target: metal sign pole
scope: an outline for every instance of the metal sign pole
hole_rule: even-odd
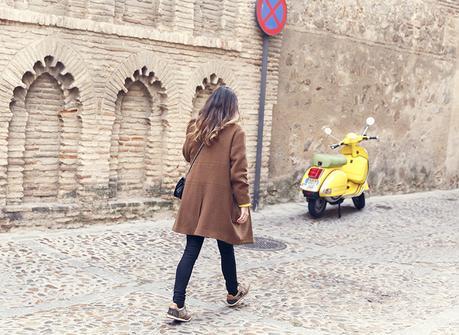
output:
[[[266,95],[266,88],[268,65],[269,41],[269,36],[274,36],[280,33],[283,29],[287,20],[287,7],[286,0],[256,0],[256,16],[259,27],[264,32],[263,37],[263,45],[262,64],[260,90],[259,104],[258,123],[257,149],[256,154],[255,178],[254,185],[253,208],[255,211],[259,207],[262,159],[263,138],[264,126],[264,119]]]
[[[267,74],[268,66],[269,44],[269,36],[263,33],[263,44],[262,65],[261,74],[260,93],[259,102],[258,125],[257,145],[256,158],[255,177],[254,186],[253,209],[255,210],[259,207],[260,187],[261,179],[262,157],[263,140],[264,122],[265,105],[266,97],[266,90]]]

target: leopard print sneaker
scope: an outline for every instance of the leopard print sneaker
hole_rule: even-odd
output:
[[[249,288],[251,287],[246,287],[240,284],[239,283],[237,295],[232,296],[234,295],[228,294],[227,297],[226,302],[229,307],[234,307],[240,304],[245,297],[246,297],[249,292]]]
[[[191,315],[187,310],[185,306],[181,308],[178,308],[177,304],[173,303],[169,306],[169,308],[167,313],[167,317],[174,320],[182,322],[189,322],[191,319]]]

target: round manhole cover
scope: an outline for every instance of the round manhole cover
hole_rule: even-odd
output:
[[[285,249],[287,246],[286,244],[280,241],[272,239],[260,237],[256,237],[254,238],[255,242],[254,244],[248,244],[240,245],[241,248],[253,250],[264,251],[277,251]]]

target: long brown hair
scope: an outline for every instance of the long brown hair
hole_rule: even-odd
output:
[[[191,120],[190,125],[193,126],[193,130],[191,134],[192,139],[199,142],[203,142],[207,145],[211,145],[212,141],[217,137],[219,132],[226,126],[237,122],[239,114],[238,107],[238,100],[236,95],[233,90],[226,86],[222,86],[213,92],[206,102],[204,106],[199,112],[195,119]]]

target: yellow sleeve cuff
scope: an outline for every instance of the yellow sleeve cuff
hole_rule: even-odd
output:
[[[251,207],[251,205],[252,204],[249,203],[245,204],[239,205],[240,208],[244,208]]]

